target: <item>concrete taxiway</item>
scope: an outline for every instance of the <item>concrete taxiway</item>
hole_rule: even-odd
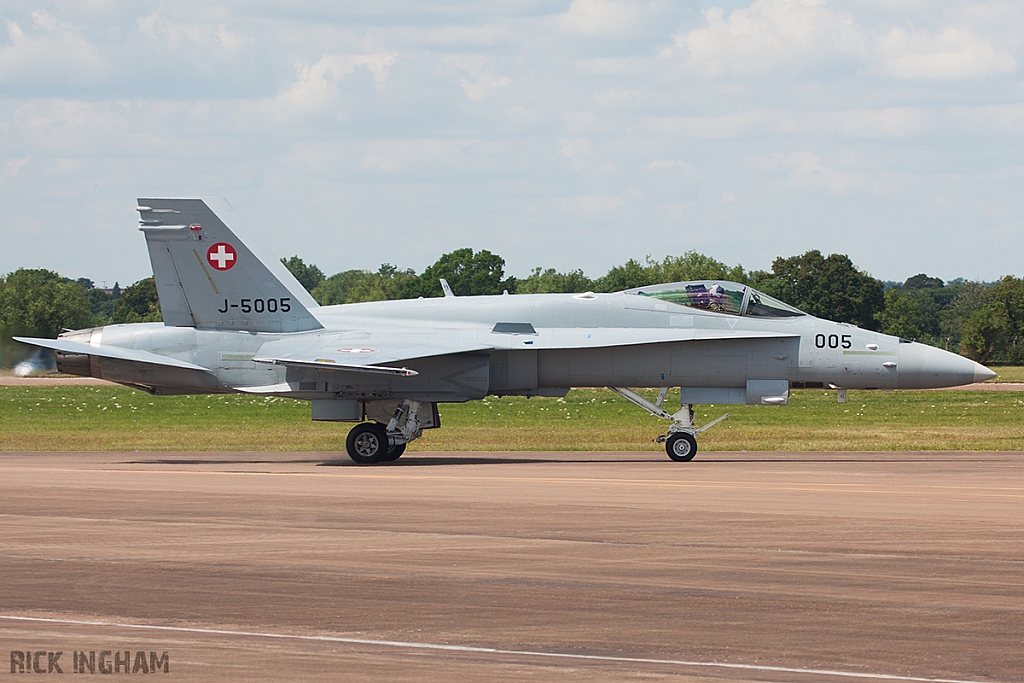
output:
[[[332,454],[202,453],[0,453],[0,651],[59,652],[67,674],[75,651],[167,652],[173,680],[669,680],[794,681],[890,680],[1024,681],[1024,453],[713,453],[681,465],[655,453],[410,453],[392,465],[358,468]]]

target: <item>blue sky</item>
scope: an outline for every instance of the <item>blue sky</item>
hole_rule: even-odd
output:
[[[6,0],[0,12],[0,273],[27,265],[124,285],[149,275],[148,258],[133,208],[137,196],[223,196],[237,208],[272,251],[313,261],[328,273],[389,263],[421,270],[444,252],[466,246],[502,254],[510,274],[525,276],[535,265],[600,275],[631,257],[677,255],[691,249],[752,269],[769,269],[773,259],[815,249],[844,253],[877,278],[898,281],[917,273],[990,280],[1005,274],[1023,275],[1024,85],[1019,75],[1024,27],[1024,3],[927,0],[761,0],[723,3],[608,0],[457,2],[124,2],[104,0],[35,3]]]

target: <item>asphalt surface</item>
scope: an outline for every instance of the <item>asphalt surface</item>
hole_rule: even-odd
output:
[[[331,454],[201,453],[0,454],[0,651],[63,652],[58,662],[70,674],[74,651],[168,653],[168,680],[624,681],[635,680],[824,681],[926,679],[1024,682],[1024,453],[715,453],[682,465],[652,453],[410,453],[391,466],[355,467]]]

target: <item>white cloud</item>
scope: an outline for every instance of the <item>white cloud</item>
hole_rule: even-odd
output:
[[[173,53],[183,49],[194,53],[197,49],[205,58],[220,51],[219,57],[231,58],[243,49],[257,43],[253,37],[231,28],[224,22],[211,21],[219,12],[213,7],[211,12],[185,12],[189,19],[182,21],[169,17],[162,7],[148,15],[139,17],[136,21],[136,28],[138,35],[148,42],[157,44]]]
[[[252,37],[231,31],[222,23],[216,31],[215,34],[222,48],[229,54],[235,54],[245,47],[252,45],[256,42]]]
[[[450,72],[462,72],[468,75],[459,79],[460,86],[470,101],[481,101],[499,89],[509,85],[511,79],[507,77],[496,78],[494,73],[495,67],[493,60],[479,55],[448,55],[440,59]]]
[[[858,138],[903,138],[919,133],[929,125],[930,115],[927,110],[917,107],[891,107],[875,109],[860,108],[834,111],[789,111],[781,109],[757,109],[738,113],[707,117],[653,117],[645,120],[645,129],[656,133],[696,139],[730,139],[769,135],[805,135],[814,134]]]
[[[886,76],[904,79],[972,79],[1012,75],[1016,68],[1016,59],[1006,51],[999,51],[967,29],[949,27],[937,35],[922,31],[908,32],[901,28],[894,28],[878,41],[879,69]]]
[[[650,117],[644,121],[644,127],[652,133],[662,135],[666,134],[688,138],[709,139],[735,138],[756,134],[771,133],[794,128],[794,114],[786,111],[755,109],[750,111],[714,116]]]
[[[746,77],[755,76],[784,66],[801,71],[820,68],[822,60],[832,60],[860,54],[864,48],[864,39],[853,17],[827,9],[825,0],[756,0],[750,7],[733,10],[727,17],[721,7],[705,10],[704,17],[707,25],[676,36],[673,43],[684,52],[683,72],[703,78],[713,78],[723,75]]]
[[[558,17],[560,26],[566,30],[587,36],[613,38],[623,38],[631,35],[639,23],[642,6],[636,3],[619,0],[573,0],[568,10]]]
[[[827,67],[843,64],[867,70],[889,78],[910,79],[960,79],[1010,75],[1016,70],[1016,60],[1008,51],[998,49],[965,26],[948,26],[935,33],[924,30],[909,31],[898,26],[879,24],[880,28],[864,28],[853,15],[831,9],[827,0],[756,0],[748,7],[735,9],[727,15],[721,7],[704,11],[705,26],[674,36],[674,45],[681,53],[683,74],[709,79],[725,76],[747,78],[773,73],[788,75],[819,71]],[[662,49],[662,57],[676,57],[675,50]]]
[[[590,140],[585,138],[564,138],[559,141],[559,156],[568,160],[572,167],[578,170],[581,169],[589,163],[594,154],[592,144]]]
[[[1024,104],[1002,104],[998,105],[966,106],[954,106],[949,109],[949,115],[959,126],[966,122],[975,131],[981,132],[1018,133],[1024,133]]]
[[[93,153],[104,149],[110,152],[123,152],[125,148],[131,147],[131,105],[125,102],[94,103],[77,100],[53,100],[30,100],[17,109],[14,114],[15,127],[22,139],[36,149],[62,156]]]
[[[324,111],[340,100],[339,84],[347,76],[353,73],[357,67],[365,67],[373,76],[377,83],[386,82],[388,70],[397,58],[397,54],[384,52],[374,54],[348,55],[323,54],[319,60],[312,65],[300,62],[296,66],[298,78],[291,86],[268,103],[271,110],[278,115],[287,116]]]
[[[0,185],[2,185],[4,181],[14,178],[23,166],[29,162],[30,157],[23,157],[25,158],[11,159],[5,161],[0,172]]]
[[[44,78],[60,83],[86,85],[95,83],[103,79],[107,71],[107,64],[99,48],[87,40],[79,28],[69,23],[63,22],[40,10],[33,13],[33,27],[25,31],[14,20],[7,23],[8,44],[0,48],[0,83],[18,83],[32,85],[37,79]]]
[[[800,150],[788,154],[778,153],[770,157],[748,158],[745,167],[764,172],[773,172],[784,171],[788,176],[782,184],[792,189],[819,191],[823,190],[829,194],[842,195],[865,190],[876,192],[884,192],[888,189],[870,171],[871,164],[861,156],[849,150],[841,150],[834,155],[832,159],[826,159],[811,150]]]
[[[832,133],[846,137],[875,138],[898,138],[910,136],[921,131],[925,126],[929,117],[927,111],[917,107],[888,107],[875,109],[854,109],[832,112],[810,113],[803,116],[799,124],[805,130],[816,127],[824,133]]]

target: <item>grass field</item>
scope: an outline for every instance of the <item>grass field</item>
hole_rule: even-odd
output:
[[[68,386],[64,387],[0,387],[0,451],[180,450],[185,451],[342,451],[349,424],[311,422],[309,404],[292,400],[238,395],[158,397],[119,387]],[[698,406],[697,418],[700,425],[728,411],[730,418],[701,435],[702,450],[1024,450],[1024,392],[849,392],[849,402],[838,405],[835,391],[794,390],[789,406]],[[409,450],[659,450],[663,447],[650,441],[668,426],[606,390],[574,390],[564,399],[491,398],[471,403],[441,405],[442,430],[429,430]]]
[[[1020,383],[1024,382],[1024,367],[1020,366],[995,366],[990,368],[997,373],[997,377],[993,378],[990,382],[1001,383]]]

